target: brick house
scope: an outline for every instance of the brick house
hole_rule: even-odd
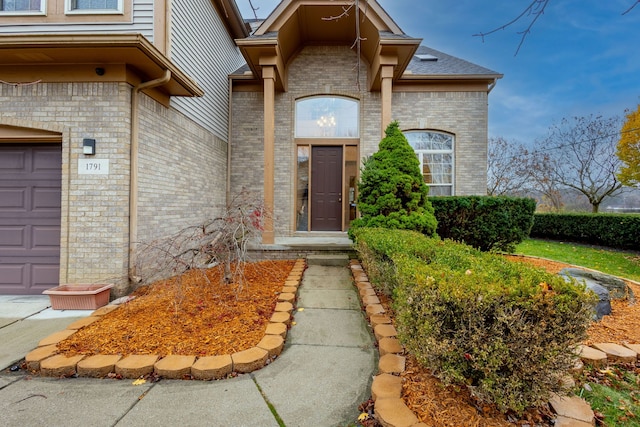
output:
[[[374,0],[359,12],[362,43],[355,47],[356,10],[338,19],[322,19],[339,15],[350,1],[286,0],[250,35],[234,0],[197,0],[186,2],[139,0],[66,0],[4,1],[0,5],[0,294],[36,294],[58,283],[120,281],[128,277],[130,254],[135,242],[151,240],[211,216],[232,195],[246,187],[260,197],[273,214],[266,223],[261,243],[268,245],[286,237],[343,234],[356,214],[353,204],[361,159],[375,152],[386,124],[397,119],[417,153],[432,194],[484,194],[486,190],[487,96],[500,74],[420,45],[421,40],[407,36]]]

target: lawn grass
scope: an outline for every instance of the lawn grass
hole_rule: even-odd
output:
[[[640,379],[637,368],[630,366],[611,366],[605,369],[600,369],[591,367],[585,370],[583,378],[579,379],[581,385],[579,394],[590,403],[597,416],[608,427],[630,427],[640,425],[640,393],[638,386]]]
[[[609,274],[633,280],[640,281],[640,254],[631,252],[625,252],[599,247],[583,245],[569,242],[561,242],[533,239],[527,239],[517,246],[515,253],[520,254],[545,258],[593,269]]]

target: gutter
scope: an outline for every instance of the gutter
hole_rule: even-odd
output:
[[[131,101],[131,132],[130,155],[129,212],[129,280],[135,280],[136,272],[136,261],[135,256],[137,244],[138,222],[138,181],[139,137],[139,93],[144,90],[164,85],[170,81],[172,75],[171,71],[167,69],[162,77],[149,81],[143,82],[132,88]]]

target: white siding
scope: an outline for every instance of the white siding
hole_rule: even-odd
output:
[[[206,92],[202,98],[190,98],[172,97],[171,105],[191,118],[223,140],[228,142],[228,75],[240,67],[245,61],[226,29],[210,0],[172,1],[171,22],[170,58]]]
[[[154,0],[133,0],[132,22],[127,23],[123,22],[111,23],[106,22],[102,23],[98,22],[86,23],[78,22],[50,23],[11,25],[0,24],[0,34],[49,34],[53,33],[64,34],[79,34],[83,33],[100,34],[106,34],[137,33],[141,34],[153,43],[154,5]]]

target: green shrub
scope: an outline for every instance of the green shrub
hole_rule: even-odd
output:
[[[414,230],[430,236],[435,234],[436,223],[432,207],[427,198],[429,188],[425,185],[418,161],[413,150],[399,128],[397,122],[393,122],[386,128],[386,135],[379,145],[379,150],[364,163],[358,187],[357,206],[361,217],[351,222],[349,234],[353,239],[353,232],[360,227],[380,227],[384,228]]]
[[[600,245],[620,249],[640,250],[640,215],[632,214],[569,214],[539,213],[534,215],[534,222],[531,232],[532,237],[542,238],[554,240],[561,240]]]
[[[430,197],[438,224],[436,233],[442,238],[463,242],[483,251],[496,250],[500,251],[513,252],[516,245],[524,240],[529,235],[533,222],[533,217],[536,205],[533,199],[506,197],[474,196],[464,196],[460,197]]]
[[[446,383],[467,386],[480,401],[494,403],[502,410],[522,413],[526,408],[545,403],[553,392],[563,392],[561,378],[575,362],[574,348],[585,336],[593,314],[594,296],[575,283],[568,283],[558,276],[520,264],[511,262],[498,255],[481,252],[463,244],[428,238],[417,233],[394,230],[361,229],[356,232],[356,246],[372,283],[391,292],[400,339],[412,354]]]

